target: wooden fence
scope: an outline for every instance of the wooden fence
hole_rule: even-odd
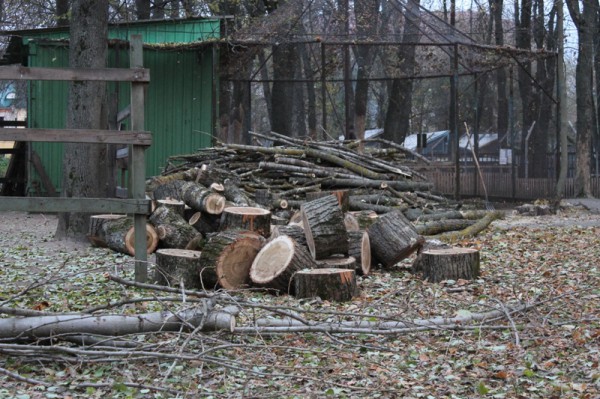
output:
[[[119,144],[129,145],[131,149],[130,174],[131,184],[130,199],[104,198],[0,197],[0,211],[53,212],[118,213],[134,214],[135,256],[135,277],[137,281],[145,281],[147,277],[146,230],[146,218],[150,211],[150,203],[145,197],[145,149],[151,144],[152,138],[150,132],[144,131],[144,90],[150,79],[149,70],[142,68],[142,40],[140,35],[131,35],[131,69],[118,69],[30,68],[19,66],[0,67],[0,80],[43,80],[76,81],[122,81],[131,83],[131,131],[118,131],[82,129],[20,129],[0,128],[0,141],[17,141]]]
[[[488,196],[492,198],[522,200],[531,200],[555,197],[556,179],[552,178],[520,178],[513,175],[510,168],[495,168],[495,170],[482,170],[483,179]],[[447,169],[430,169],[421,171],[434,185],[434,190],[443,194],[451,196],[455,194],[455,172]],[[474,168],[461,168],[460,179],[460,196],[482,197],[485,195],[481,179]],[[574,196],[574,178],[567,178],[563,198],[569,198]],[[592,192],[594,196],[600,197],[600,177],[595,176],[591,180]]]

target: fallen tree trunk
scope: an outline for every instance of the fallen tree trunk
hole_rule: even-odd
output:
[[[473,220],[457,219],[445,219],[443,220],[434,220],[427,222],[415,224],[415,228],[417,232],[422,235],[434,235],[442,233],[451,231],[462,230],[476,223],[477,222]]]
[[[204,313],[204,307],[199,306],[191,309],[175,313],[167,311],[133,315],[101,315],[97,316],[85,315],[61,315],[8,318],[0,319],[0,339],[24,340],[46,338],[68,334],[87,334],[111,336],[117,336],[166,331],[190,331],[199,327],[204,331],[224,330],[232,332],[235,327],[235,317],[230,313],[208,311],[208,313]]]
[[[442,240],[450,241],[454,241],[475,236],[485,229],[495,220],[502,218],[503,214],[499,210],[494,212],[488,212],[485,217],[484,217],[479,220],[474,224],[462,230],[453,232],[448,232],[435,236]]]

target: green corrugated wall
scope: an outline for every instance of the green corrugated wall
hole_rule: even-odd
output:
[[[213,117],[213,67],[212,50],[187,49],[158,46],[144,49],[144,66],[150,69],[151,82],[147,92],[145,111],[145,129],[153,133],[153,144],[146,152],[146,176],[159,174],[169,156],[193,152],[197,149],[210,146],[212,142]],[[108,37],[126,40],[133,34],[141,34],[145,43],[189,43],[218,36],[219,20],[192,20],[182,22],[162,21],[111,26]],[[30,92],[28,120],[31,128],[65,128],[67,96],[67,84],[63,82],[46,82],[30,82]],[[54,31],[45,33],[41,31],[23,38],[29,50],[28,65],[32,67],[68,67],[68,49],[65,43],[51,43],[46,40],[65,38],[68,33]],[[47,172],[55,186],[60,189],[62,177],[62,144],[42,143],[32,143],[31,149],[38,153]],[[129,104],[129,83],[110,83],[108,93],[119,98],[119,110]],[[129,62],[127,50],[110,47],[108,67],[128,67]],[[38,178],[30,166],[30,182]]]

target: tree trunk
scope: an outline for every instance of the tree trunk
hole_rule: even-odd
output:
[[[200,265],[199,259],[201,255],[200,251],[187,250],[183,249],[159,249],[156,254],[155,280],[157,284],[179,288],[183,286],[186,289],[197,289],[202,288],[199,277]]]
[[[250,277],[253,283],[259,286],[275,289],[282,293],[294,294],[295,288],[291,278],[299,271],[306,268],[316,268],[317,266],[315,262],[307,250],[291,238],[287,236],[280,236],[267,243],[255,257],[250,270]]]
[[[107,144],[82,144],[66,143],[64,147],[62,197],[80,197],[95,198],[112,196],[110,180],[114,177],[108,163]],[[72,5],[72,22],[70,28],[69,57],[69,66],[76,68],[102,68],[106,66],[108,18],[108,0],[75,0]],[[78,129],[107,129],[106,82],[86,82],[72,82],[69,86],[69,94],[67,116],[67,128]],[[62,213],[59,217],[59,222],[56,234],[57,238],[73,237],[82,238],[89,230],[89,215],[82,213]]]
[[[211,237],[208,243],[204,248],[200,257],[200,270],[199,274],[203,289],[212,289],[218,286],[229,290],[241,288],[249,283],[250,268],[261,248],[263,244],[264,240],[260,235],[252,232],[226,231]]]
[[[350,301],[357,293],[356,276],[354,270],[330,268],[322,269],[302,270],[296,273],[294,277],[295,296],[299,298],[307,298],[318,297],[324,300],[341,302],[346,301]]]
[[[422,273],[424,279],[433,283],[437,283],[446,280],[459,280],[457,279],[471,280],[477,278],[480,272],[480,261],[479,252],[473,249],[456,247],[447,249],[434,249],[423,251],[417,258],[413,264],[413,270]]]
[[[270,236],[271,212],[262,208],[244,207],[229,207],[224,210],[221,216],[220,230],[242,230],[255,232],[266,238]]]
[[[383,138],[401,144],[409,133],[412,108],[412,92],[413,84],[411,79],[400,79],[403,77],[409,77],[413,75],[416,63],[416,46],[408,44],[414,43],[419,41],[420,33],[419,27],[420,21],[420,0],[408,0],[405,10],[405,23],[402,38],[402,42],[407,44],[400,46],[398,53],[399,64],[397,67],[397,72],[398,78],[393,79],[389,102],[385,120]]]
[[[335,254],[347,254],[348,248],[348,238],[344,223],[344,217],[337,200],[334,196],[326,196],[315,200],[304,203],[301,207],[306,238],[310,252],[314,259],[323,259]]]
[[[151,0],[135,0],[136,8],[136,15],[138,20],[145,20],[150,19]]]
[[[498,137],[503,137],[508,131],[508,115],[507,82],[507,75],[504,68],[498,69],[496,74],[497,94],[497,123]],[[495,43],[498,46],[504,46],[503,9],[503,0],[489,0],[490,8],[493,20]]]
[[[56,22],[56,26],[69,26],[69,0],[56,0],[56,7],[55,12]],[[0,13],[0,21],[2,15]]]
[[[407,257],[422,246],[424,242],[423,237],[418,234],[413,226],[404,216],[400,211],[394,211],[381,216],[368,230],[372,251],[376,259],[382,263],[385,267],[391,267],[403,259]]]
[[[573,20],[578,30],[578,55],[576,71],[577,121],[576,163],[575,186],[575,197],[592,197],[590,168],[592,132],[595,130],[593,124],[593,114],[594,110],[590,91],[592,87],[594,47],[593,40],[597,25],[596,20],[599,6],[597,0],[583,1],[583,11],[579,12],[579,3],[574,0],[567,0],[567,5]]]

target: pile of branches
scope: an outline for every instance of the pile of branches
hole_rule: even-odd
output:
[[[261,206],[274,211],[285,209],[298,209],[302,202],[306,200],[307,193],[331,190],[350,190],[350,210],[372,210],[378,213],[385,213],[397,208],[429,209],[437,205],[449,205],[448,199],[431,193],[432,185],[426,178],[409,167],[408,157],[425,162],[429,162],[419,155],[392,142],[382,140],[319,142],[296,139],[274,133],[267,134],[251,133],[257,145],[224,144],[210,148],[200,149],[196,153],[171,157],[163,174],[149,180],[147,191],[152,192],[159,186],[173,180],[207,180],[199,173],[210,174],[213,180],[222,182],[225,186],[234,185],[243,190],[243,198],[238,196],[236,205]],[[372,143],[382,148],[369,147]]]

